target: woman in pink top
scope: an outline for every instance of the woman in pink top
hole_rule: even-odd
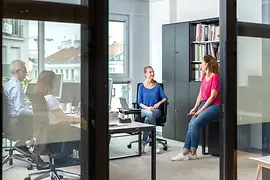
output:
[[[207,123],[212,120],[218,118],[220,111],[220,82],[218,72],[219,74],[219,68],[217,60],[213,57],[209,55],[205,55],[203,59],[201,66],[203,74],[202,81],[199,94],[195,105],[193,109],[188,114],[193,116],[190,121],[188,128],[188,133],[187,131],[184,147],[184,151],[171,159],[174,161],[195,159],[197,158],[197,150],[199,143],[200,128]]]

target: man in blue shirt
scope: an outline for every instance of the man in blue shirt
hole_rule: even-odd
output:
[[[10,80],[4,85],[4,91],[6,96],[8,100],[8,115],[14,118],[25,116],[30,116],[33,114],[32,109],[28,108],[26,103],[28,100],[24,93],[21,85],[22,81],[26,78],[27,71],[24,62],[19,60],[16,60],[11,63],[11,72],[12,76]]]
[[[25,144],[27,140],[33,139],[33,133],[31,130],[33,126],[33,117],[32,119],[33,112],[31,108],[27,104],[29,100],[24,93],[22,86],[22,81],[26,78],[27,70],[23,61],[19,60],[15,60],[10,64],[12,78],[4,85],[4,93],[7,98],[8,108],[8,116],[11,117],[9,122],[11,126],[10,131],[12,137],[20,140],[18,145],[21,150],[29,154],[33,162],[35,162],[37,156],[31,154]],[[47,168],[49,163],[44,163],[39,157],[40,164],[38,165],[42,168]]]

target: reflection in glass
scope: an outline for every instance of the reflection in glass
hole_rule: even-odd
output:
[[[237,0],[237,17],[238,21],[248,22],[253,23],[257,23],[268,24],[270,23],[269,10],[269,1],[267,0],[259,0],[249,1],[249,3],[248,3],[244,0]]]
[[[237,106],[237,140],[238,180],[245,180],[254,179],[256,173],[258,162],[257,160],[251,160],[250,158],[266,157],[270,155],[270,122],[269,103],[270,87],[269,83],[270,77],[270,72],[269,70],[270,64],[269,60],[270,54],[269,50],[270,46],[270,42],[268,39],[245,37],[238,37],[237,42],[237,83]],[[260,174],[260,178],[267,179],[264,174],[264,173]]]
[[[80,25],[76,24],[61,23],[49,22],[45,22],[45,41],[46,39],[45,48],[45,68],[53,71],[56,73],[62,73],[63,75],[64,82],[71,82],[76,83],[80,82],[80,70],[81,54]]]
[[[81,122],[80,105],[81,100],[80,67],[80,25],[59,23],[53,22],[48,23],[35,21],[11,19],[3,19],[4,24],[2,48],[2,64],[3,68],[2,79],[2,96],[4,100],[3,104],[6,109],[3,109],[4,114],[3,121],[4,130],[3,135],[4,148],[9,149],[14,148],[13,153],[18,155],[10,156],[8,151],[2,151],[3,163],[3,179],[14,179],[14,173],[17,177],[18,170],[21,172],[20,177],[24,178],[29,177],[30,172],[26,169],[49,169],[53,163],[55,167],[64,170],[68,170],[64,167],[71,166],[75,166],[68,169],[69,172],[62,173],[63,176],[69,178],[72,172],[80,174],[80,154],[81,132],[86,130],[87,127],[85,121]],[[38,43],[43,43],[45,48],[45,52],[38,48]],[[39,53],[45,54],[45,58],[39,59]],[[44,23],[46,28],[38,26],[38,23]],[[44,32],[45,38],[40,35],[39,32]],[[44,177],[52,173],[43,173]],[[13,164],[14,168],[10,168],[9,163]],[[40,67],[40,65],[45,67],[46,71]],[[55,159],[50,162],[49,159]]]

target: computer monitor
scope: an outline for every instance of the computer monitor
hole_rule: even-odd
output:
[[[108,107],[109,105],[109,111],[111,108],[112,94],[113,85],[113,81],[112,78],[109,78],[108,84],[109,98]]]
[[[51,94],[52,95],[59,99],[61,99],[62,95],[63,81],[63,75],[61,74],[56,74],[55,80],[54,89]]]
[[[51,94],[52,95],[59,99],[61,99],[62,95],[63,82],[63,78],[62,74],[56,74],[55,80],[54,89]],[[36,92],[35,91],[36,82],[31,83],[33,82],[29,83],[27,87],[26,94],[28,94],[28,95]]]

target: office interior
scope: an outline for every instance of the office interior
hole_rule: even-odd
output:
[[[151,1],[143,0],[109,0],[108,49],[108,89],[109,119],[117,119],[118,110],[121,106],[119,99],[121,97],[127,100],[129,107],[132,107],[137,95],[137,84],[144,81],[143,67],[150,65],[154,68],[156,80],[163,84],[169,100],[167,115],[167,121],[163,127],[156,127],[157,138],[165,138],[168,146],[165,150],[162,144],[156,143],[162,152],[156,155],[156,179],[203,179],[212,180],[220,179],[220,168],[221,164],[220,153],[222,146],[220,141],[221,131],[220,121],[216,120],[210,124],[201,131],[201,142],[198,150],[199,159],[186,162],[173,162],[170,158],[181,152],[184,144],[184,139],[189,119],[186,115],[191,108],[199,89],[200,81],[196,81],[196,77],[192,78],[193,67],[199,71],[199,63],[191,59],[194,46],[201,43],[193,43],[195,37],[191,28],[195,28],[197,24],[203,23],[219,26],[220,2],[213,0],[202,1],[164,0]],[[54,21],[18,20],[6,17],[2,19],[2,70],[3,84],[9,79],[9,65],[13,59],[25,60],[30,82],[26,82],[25,94],[30,94],[34,90],[39,73],[45,69],[54,71],[60,79],[57,83],[60,89],[53,94],[59,99],[62,109],[72,115],[77,115],[83,97],[82,90],[85,86],[81,84],[82,78],[81,61],[82,53],[81,24]],[[237,90],[237,146],[234,150],[236,154],[237,174],[237,180],[255,179],[259,162],[257,158],[266,157],[266,162],[270,151],[269,142],[269,116],[267,107],[269,88],[268,82],[269,70],[268,66],[269,42],[267,38],[238,35],[237,40]],[[112,134],[108,141],[109,155],[109,179],[123,179],[128,176],[131,180],[151,179],[151,147],[146,147],[146,153],[138,157],[123,158],[114,160],[114,157],[137,154],[138,144],[134,143],[129,147],[130,142],[139,138],[126,133]],[[269,24],[269,1],[263,1],[247,3],[242,0],[237,0],[238,21],[262,24]],[[29,163],[14,159],[13,165],[7,163],[2,166],[3,179],[27,178],[30,173],[39,172],[36,167],[29,168]],[[78,159],[78,149],[74,149],[66,161],[54,160],[58,168],[70,172],[80,174],[82,161]],[[187,61],[177,64],[176,59],[168,63],[170,47],[175,48],[178,40],[180,45],[181,57]],[[259,173],[259,179],[265,180],[269,175],[269,163]],[[47,0],[52,2],[75,5],[79,5],[80,1]],[[3,138],[2,147],[11,145],[15,143]],[[174,79],[168,82],[169,76],[168,72],[174,73]],[[48,153],[40,157],[48,162]],[[58,141],[70,141],[75,135],[71,139],[67,137]],[[170,37],[174,45],[170,46],[164,42],[169,43]],[[81,135],[76,134],[77,141],[81,141]],[[8,151],[2,150],[2,156],[7,155]],[[211,43],[219,44],[218,39]],[[202,137],[206,138],[204,143]]]

